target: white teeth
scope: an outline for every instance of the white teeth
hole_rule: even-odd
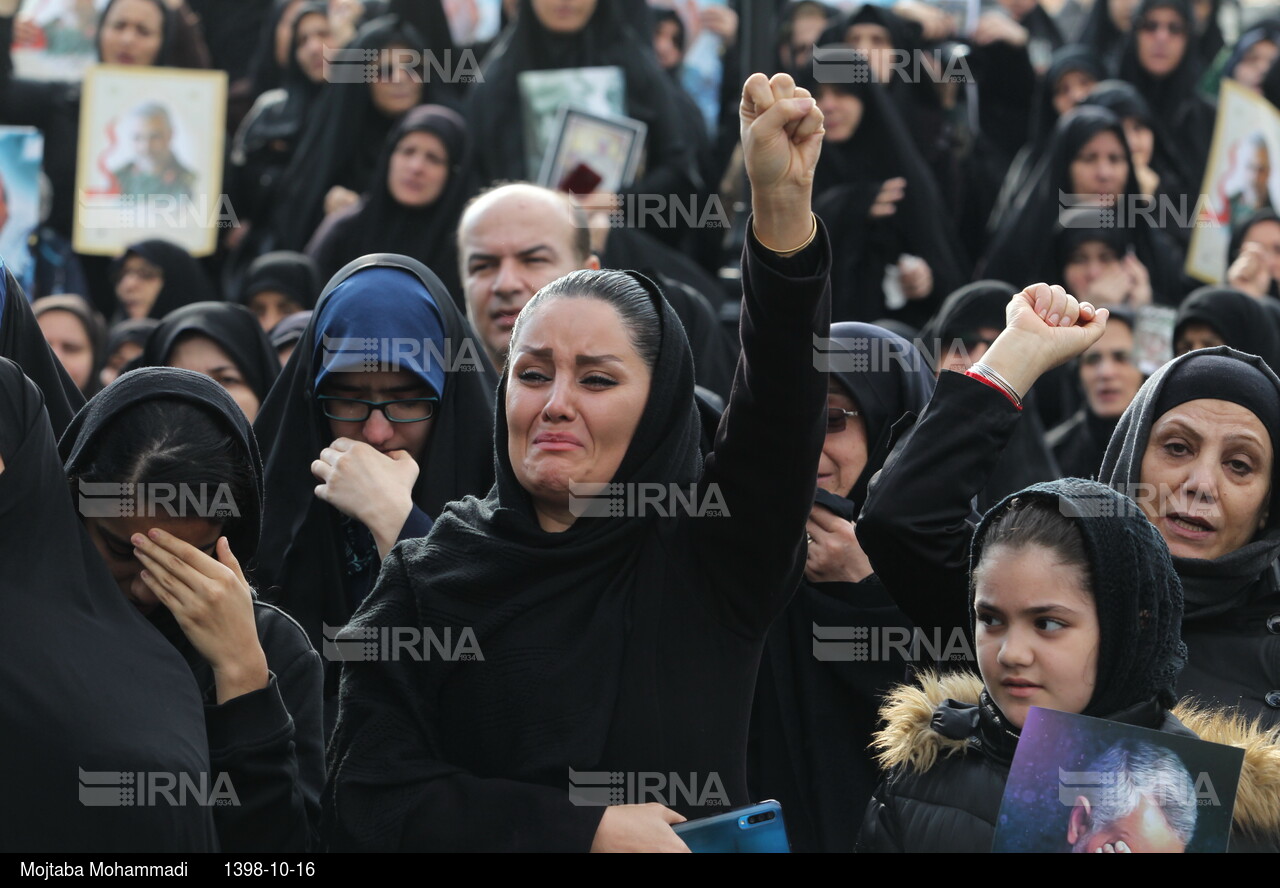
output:
[[[1195,531],[1204,531],[1210,529],[1206,527],[1183,519],[1178,517],[1171,517],[1171,520],[1180,526]]]

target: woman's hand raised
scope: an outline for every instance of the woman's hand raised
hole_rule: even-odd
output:
[[[1096,309],[1088,302],[1081,303],[1059,286],[1040,283],[1029,286],[1014,296],[1006,308],[1006,328],[982,357],[981,362],[997,372],[1023,397],[1042,374],[1082,353],[1101,337],[1109,314],[1106,309]]]
[[[814,225],[811,208],[814,174],[825,132],[822,113],[808,91],[797,86],[789,74],[778,74],[770,79],[756,72],[744,84],[740,113],[744,161],[751,184],[756,237],[761,243],[783,254],[794,251],[809,241]]]

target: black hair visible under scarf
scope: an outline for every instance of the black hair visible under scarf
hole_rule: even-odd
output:
[[[1272,482],[1272,506],[1267,527],[1242,547],[1212,560],[1174,557],[1173,561],[1183,584],[1188,622],[1225,613],[1248,601],[1253,584],[1280,556],[1280,511],[1275,506],[1280,487],[1277,483],[1276,463],[1273,459]],[[1163,388],[1184,364],[1203,361],[1215,356],[1245,363],[1258,372],[1280,393],[1280,379],[1259,357],[1245,354],[1226,346],[1191,351],[1167,363],[1147,380],[1121,418],[1112,437],[1098,478],[1119,491],[1141,490],[1141,467],[1153,426],[1160,417],[1157,406],[1162,397]],[[1223,388],[1232,384],[1228,381],[1223,381]]]
[[[1274,316],[1262,301],[1230,287],[1206,286],[1195,291],[1186,298],[1178,310],[1173,335],[1175,345],[1187,326],[1193,323],[1205,324],[1217,332],[1224,344],[1243,353],[1258,355],[1273,369],[1280,365],[1280,331],[1277,331]]]
[[[157,367],[166,366],[179,342],[184,336],[197,335],[210,339],[232,359],[260,403],[264,401],[280,370],[279,359],[254,315],[244,306],[221,302],[200,302],[178,309],[166,316],[148,339],[138,367]]]
[[[122,255],[112,263],[112,276],[118,278],[129,256],[137,255],[161,269],[163,277],[162,287],[148,314],[150,318],[160,319],[182,306],[196,302],[217,301],[217,293],[196,259],[183,248],[171,242],[159,239],[151,239],[130,245]]]
[[[415,505],[435,519],[448,502],[493,486],[492,426],[495,377],[476,335],[438,278],[417,260],[392,254],[375,254],[353,261],[332,278],[321,296],[300,341],[264,403],[254,424],[266,457],[267,514],[264,522],[262,563],[258,572],[265,598],[285,610],[305,628],[318,650],[322,644],[322,623],[341,627],[351,615],[344,587],[340,512],[313,496],[318,483],[309,467],[334,437],[315,397],[314,384],[320,369],[315,363],[329,293],[366,269],[398,269],[417,279],[424,300],[429,296],[439,314],[455,357],[468,346],[481,365],[469,365],[447,374],[446,393],[439,406],[412,494]],[[423,339],[423,332],[406,326],[401,332],[406,339]]]
[[[247,573],[257,553],[262,522],[263,502],[262,463],[256,439],[243,411],[223,388],[207,376],[187,370],[165,367],[146,367],[123,374],[92,399],[77,415],[58,444],[67,478],[73,477],[93,463],[97,447],[111,428],[113,420],[121,413],[138,404],[160,399],[180,400],[196,406],[214,418],[238,449],[241,460],[253,468],[255,479],[253,500],[248,503],[234,503],[239,515],[227,523],[225,533],[233,553]]]
[[[42,334],[27,298],[20,285],[0,258],[0,356],[18,363],[24,374],[40,388],[44,396],[46,409],[55,434],[60,435],[76,412],[85,403],[85,398],[65,370]]]
[[[1182,587],[1164,541],[1133,501],[1098,482],[1070,478],[1034,485],[1010,496],[986,513],[975,532],[970,557],[971,578],[982,560],[984,540],[993,523],[1013,502],[1041,501],[1071,521],[1081,532],[1089,560],[1092,598],[1096,609],[1100,634],[1094,691],[1082,714],[1104,718],[1155,699],[1166,710],[1176,703],[1175,684],[1187,657],[1180,635],[1183,606]],[[972,613],[975,587],[970,581],[970,609]]]
[[[110,796],[120,783],[94,791],[84,772],[162,772],[212,785],[201,696],[187,663],[125,598],[87,535],[67,488],[40,391],[13,362],[0,358],[0,565],[0,594],[7,629],[6,656],[0,660],[0,754],[5,762],[6,815],[0,819],[0,850],[7,852],[192,852],[218,849],[210,807],[199,805],[92,805],[81,801],[87,792]]]

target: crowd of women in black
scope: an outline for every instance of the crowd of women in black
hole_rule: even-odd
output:
[[[523,0],[503,4],[502,29],[491,45],[456,45],[441,1],[109,0],[96,39],[102,63],[226,69],[230,77],[226,187],[239,221],[204,260],[163,239],[140,241],[109,262],[70,251],[80,93],[74,86],[24,81],[12,74],[13,9],[0,20],[0,123],[41,127],[51,201],[32,243],[37,268],[28,294],[6,268],[0,284],[0,586],[17,650],[5,658],[0,751],[13,768],[0,848],[26,851],[687,850],[670,825],[759,799],[780,799],[794,851],[986,850],[1028,707],[1039,705],[1246,748],[1231,848],[1280,851],[1280,377],[1280,222],[1265,186],[1233,228],[1224,281],[1205,287],[1182,270],[1195,218],[1186,212],[1115,226],[1061,196],[1194,208],[1209,155],[1217,87],[1225,78],[1280,103],[1280,17],[1224,37],[1217,2],[1098,0],[1049,12],[1034,0],[1000,0],[966,28],[925,2],[833,8],[815,0],[768,4],[777,31],[767,76],[742,69],[740,4],[678,12],[634,0]],[[625,114],[647,124],[643,169],[626,195],[567,195],[533,185],[519,109],[523,72],[605,66],[622,69]],[[475,84],[382,75],[366,83],[328,82],[325,53],[338,47],[475,56]],[[86,784],[122,772],[231,786],[231,804],[86,805]],[[611,806],[582,804],[571,783],[581,773],[684,775],[717,786],[713,799],[620,796]],[[615,225],[601,219],[633,194],[722,207],[726,227]],[[653,486],[714,493],[718,508],[583,513],[581,492]],[[682,85],[682,58],[701,31],[721,43],[720,117],[710,120]],[[934,640],[867,659],[817,655],[825,629]],[[388,656],[387,640],[404,631],[470,641],[464,656]],[[1153,305],[1177,308],[1164,366],[1139,363]],[[215,507],[180,514],[155,506],[155,490],[215,492]],[[859,50],[834,79],[813,58],[838,48]]]

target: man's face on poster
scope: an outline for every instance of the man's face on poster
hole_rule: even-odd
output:
[[[1093,808],[1084,796],[1077,798],[1068,823],[1067,838],[1073,853],[1185,853],[1185,845],[1179,838],[1159,805],[1148,796],[1143,795],[1131,813],[1108,824],[1093,824]]]
[[[153,169],[167,163],[171,154],[170,144],[172,137],[172,131],[168,120],[161,114],[137,118],[133,136],[135,158],[140,164]]]
[[[1248,170],[1251,180],[1260,200],[1268,191],[1268,183],[1271,171],[1269,153],[1265,145],[1259,144],[1254,148],[1249,161]]]

